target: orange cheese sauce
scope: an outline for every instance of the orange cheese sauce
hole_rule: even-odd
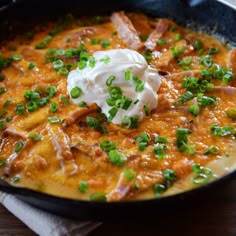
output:
[[[2,69],[0,73],[4,78],[0,83],[0,87],[7,89],[0,96],[0,117],[4,124],[0,132],[1,138],[0,153],[1,163],[0,172],[3,178],[13,185],[25,187],[58,196],[77,199],[89,199],[91,195],[99,193],[106,195],[109,201],[119,201],[135,199],[147,191],[145,198],[154,198],[153,187],[158,184],[166,185],[166,180],[163,174],[168,168],[176,173],[176,182],[189,176],[192,172],[192,164],[197,163],[204,167],[212,161],[224,158],[231,158],[235,142],[233,133],[223,137],[215,136],[210,129],[211,125],[215,124],[221,127],[228,126],[235,128],[235,121],[227,116],[227,111],[236,109],[236,100],[234,82],[235,76],[229,83],[225,83],[213,76],[211,83],[215,85],[215,89],[204,94],[208,96],[216,96],[215,106],[200,107],[199,115],[195,116],[189,112],[188,107],[196,102],[196,98],[178,106],[174,105],[176,100],[187,91],[181,83],[186,76],[193,76],[202,80],[201,70],[207,69],[205,65],[201,63],[201,58],[207,55],[211,48],[218,48],[218,53],[210,55],[216,65],[221,67],[230,65],[230,54],[233,50],[217,39],[204,33],[197,32],[184,28],[169,20],[167,30],[160,33],[159,38],[151,50],[146,48],[145,43],[155,28],[160,19],[153,19],[137,13],[130,13],[126,15],[140,37],[144,46],[136,50],[147,56],[149,64],[158,69],[163,76],[161,86],[158,92],[159,98],[159,106],[140,122],[137,129],[126,129],[112,123],[108,123],[95,104],[84,107],[80,107],[70,101],[67,92],[67,76],[61,74],[53,68],[53,63],[47,59],[47,52],[51,49],[69,49],[86,50],[91,56],[95,51],[122,48],[129,48],[128,44],[117,30],[116,26],[107,16],[103,22],[95,22],[88,18],[81,18],[78,26],[78,19],[73,19],[54,35],[43,49],[34,48],[58,25],[50,23],[42,29],[38,26],[34,28],[35,33],[32,39],[26,39],[21,35],[17,36],[14,40],[3,44],[0,50],[0,56],[6,59],[13,54],[19,54],[23,57],[19,60],[12,60],[9,66]],[[25,92],[30,90],[38,92],[41,99],[50,96],[46,91],[48,86],[56,87],[56,92],[43,107],[39,105],[36,111],[27,111],[26,105],[29,101],[24,96]],[[126,160],[123,166],[114,165],[109,159],[108,152],[104,151],[99,145],[102,140],[108,140],[116,143],[116,149]],[[194,146],[195,151],[193,155],[179,151],[176,145],[176,133],[178,128],[185,128],[191,131],[188,137],[188,145]],[[158,158],[153,150],[156,145],[154,141],[156,136],[162,136],[168,140],[164,152],[164,158]],[[106,134],[88,127],[86,123],[86,116],[96,117],[107,130]],[[150,139],[145,150],[140,151],[136,139],[143,131],[149,135]],[[70,64],[68,71],[75,69],[80,59],[78,55],[73,57],[59,56],[65,64]],[[204,153],[211,144],[217,146],[219,151],[216,155]],[[124,178],[124,171],[128,169],[132,169],[136,175],[131,179]],[[32,140],[28,135],[35,131],[40,137],[39,141]],[[58,109],[54,114],[49,107],[52,102],[57,103]],[[56,124],[49,122],[48,117],[57,117],[61,121]],[[17,107],[20,104],[24,105],[24,114],[17,114]],[[180,51],[177,61],[170,48]],[[86,182],[86,191],[81,191],[80,186],[81,181]],[[202,45],[201,49],[196,49],[195,41],[200,41]],[[35,62],[35,67],[29,70],[29,64]],[[108,40],[109,45],[103,46],[103,40]],[[187,58],[190,63],[180,64]],[[5,104],[7,99],[11,99],[10,104]],[[67,99],[67,103],[63,103],[62,98]],[[17,151],[19,143],[23,146]],[[86,26],[80,26],[82,21]],[[12,52],[12,46],[17,47]]]

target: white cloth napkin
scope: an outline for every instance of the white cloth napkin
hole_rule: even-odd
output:
[[[57,216],[39,209],[37,209],[9,194],[4,193],[0,192],[0,202],[12,213],[23,222],[38,235],[47,236],[86,236],[90,232],[102,223],[86,222],[71,220]]]

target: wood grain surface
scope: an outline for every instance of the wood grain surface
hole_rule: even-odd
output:
[[[158,208],[155,219],[147,216],[147,221],[133,222],[131,218],[130,221],[120,223],[105,223],[90,234],[92,236],[115,236],[142,235],[149,236],[147,235],[170,236],[212,236],[232,236],[236,235],[236,178],[235,178],[224,183],[224,185],[218,186],[212,190],[210,189],[201,196],[195,204],[180,211],[173,211],[172,214],[165,216],[158,214]],[[35,234],[9,212],[2,206],[0,206],[0,235],[34,236]]]

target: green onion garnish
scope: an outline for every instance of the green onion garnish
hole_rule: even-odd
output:
[[[48,117],[47,119],[50,123],[54,124],[61,123],[62,120],[58,117],[54,116],[52,117]]]
[[[34,62],[30,62],[28,66],[28,69],[31,70],[35,68],[36,67],[36,63]]]
[[[220,136],[222,137],[227,136],[233,134],[233,132],[235,128],[232,126],[227,126],[221,127],[216,124],[211,125],[211,128],[210,128],[212,132],[215,136]]]
[[[73,88],[70,92],[71,97],[74,99],[79,98],[81,96],[82,92],[82,90],[77,86]]]
[[[108,140],[104,140],[100,141],[100,144],[99,144],[101,148],[102,149],[107,152],[109,152],[111,150],[115,150],[116,148],[116,143],[113,142]]]
[[[101,202],[106,202],[107,201],[107,197],[106,194],[102,193],[95,193],[97,194],[92,194],[90,197],[90,201]]]
[[[58,106],[56,102],[52,102],[50,105],[50,110],[53,114],[54,113],[58,111]]]
[[[190,105],[188,109],[190,113],[191,113],[196,117],[199,115],[200,111],[200,109],[198,105],[194,104],[193,104],[191,105]]]
[[[126,161],[126,158],[122,157],[120,153],[115,150],[110,150],[109,153],[108,158],[109,156],[109,161],[114,164],[120,167],[122,167]]]
[[[96,129],[100,127],[100,123],[99,120],[93,117],[87,116],[86,119],[87,126],[91,128]]]
[[[124,175],[126,179],[130,181],[134,179],[136,175],[136,172],[131,168],[126,169],[124,171]]]
[[[153,191],[156,196],[158,196],[163,193],[167,190],[166,186],[162,184],[155,184],[153,188]]]
[[[207,150],[204,151],[204,155],[212,154],[215,155],[219,154],[219,148],[217,146],[213,145],[212,145],[208,147]]]
[[[19,141],[14,148],[14,151],[17,153],[21,151],[24,145],[25,144],[21,141]]]
[[[30,134],[29,132],[28,138],[34,141],[39,141],[43,138],[42,137],[39,133],[35,132],[31,132]]]
[[[86,193],[88,189],[88,183],[85,181],[80,181],[79,186],[79,191],[82,193]]]
[[[57,88],[54,86],[47,86],[45,90],[45,92],[50,98],[54,97],[54,96],[57,92]]]
[[[111,43],[110,42],[109,40],[102,40],[101,43],[101,47],[104,48],[104,49],[109,47]]]
[[[16,114],[19,115],[23,115],[25,111],[24,105],[22,104],[17,104],[16,107]]]
[[[228,117],[234,120],[236,120],[236,109],[231,109],[232,110],[228,110],[226,113]]]

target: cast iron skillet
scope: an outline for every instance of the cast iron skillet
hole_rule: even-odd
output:
[[[108,14],[116,10],[139,11],[157,17],[171,17],[180,24],[185,25],[194,22],[196,27],[203,27],[207,30],[211,31],[224,37],[224,39],[234,45],[236,44],[236,32],[235,28],[236,20],[236,12],[232,9],[216,1],[208,0],[209,1],[195,0],[191,1],[169,0],[126,0],[112,1],[108,0],[90,1],[63,0],[57,1],[33,0],[35,1],[17,0],[0,0],[0,35],[8,38],[12,29],[8,24],[13,20],[18,23],[14,26],[22,30],[23,25],[18,22],[28,23],[43,16],[48,16],[52,17],[70,12],[82,15],[91,15]],[[172,196],[147,200],[143,200],[128,202],[114,202],[110,203],[94,202],[67,199],[46,194],[23,188],[18,188],[11,186],[0,179],[0,190],[9,193],[13,194],[24,201],[36,207],[64,216],[76,219],[102,220],[117,219],[129,220],[131,219],[155,217],[155,215],[165,214],[170,211],[181,209],[188,204],[193,202],[197,203],[201,195],[206,191],[218,189],[220,184],[224,184],[225,180],[236,176],[236,170],[226,176],[199,188]]]

